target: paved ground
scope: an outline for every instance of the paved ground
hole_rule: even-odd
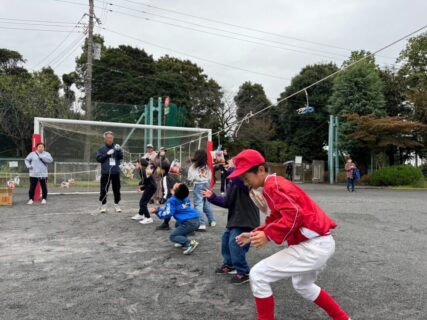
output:
[[[23,189],[16,194],[14,207],[0,207],[0,319],[7,319],[188,319],[255,319],[255,311],[249,287],[234,287],[228,283],[229,277],[213,275],[214,268],[220,264],[219,241],[225,222],[225,210],[216,210],[218,226],[196,236],[201,244],[192,256],[184,256],[167,241],[167,232],[154,231],[155,225],[142,226],[128,219],[137,211],[138,195],[126,194],[123,202],[124,212],[120,214],[92,215],[97,209],[96,196],[51,196],[46,207],[25,205],[26,196]],[[320,276],[318,284],[331,292],[354,319],[427,319],[427,281],[427,191],[402,191],[367,189],[351,194],[339,187],[304,185],[303,186],[340,225],[334,232],[337,249],[327,268]],[[323,312],[297,295],[288,280],[274,284],[277,319],[328,319]],[[250,249],[249,259],[252,264],[278,250],[277,246],[271,244],[263,250]]]

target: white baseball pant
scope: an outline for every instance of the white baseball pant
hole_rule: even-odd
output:
[[[291,277],[293,286],[296,291],[307,300],[315,301],[319,295],[321,289],[314,283],[318,275],[325,266],[327,261],[333,254],[335,250],[335,241],[331,235],[327,235],[311,239],[298,244],[290,246],[257,263],[250,271],[250,282],[253,295],[257,298],[266,298],[273,295],[270,284],[282,279]]]

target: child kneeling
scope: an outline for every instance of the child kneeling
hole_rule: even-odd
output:
[[[176,227],[170,234],[169,239],[174,242],[176,247],[183,247],[183,254],[187,255],[192,253],[198,245],[198,241],[188,239],[187,235],[191,234],[199,228],[199,213],[195,209],[191,207],[189,196],[189,188],[184,184],[180,184],[176,183],[172,190],[173,196],[168,199],[164,208],[154,208],[150,211],[161,219],[169,219],[174,217],[176,221]]]

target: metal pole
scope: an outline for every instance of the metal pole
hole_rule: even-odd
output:
[[[129,133],[125,139],[122,144],[122,147],[124,147],[127,143],[130,138],[134,132],[136,128],[132,128],[132,129]],[[139,124],[144,116],[144,112],[143,112],[137,121],[136,124]]]
[[[328,163],[329,179],[329,183],[333,185],[333,176],[334,178],[333,171],[333,143],[334,137],[333,133],[334,117],[333,115],[330,115],[329,123],[328,142]]]
[[[153,102],[153,98],[150,98],[149,103],[149,119],[150,123],[148,124],[152,125],[154,124],[153,119],[153,115],[154,109],[153,111],[154,106]],[[152,144],[153,144],[153,130],[151,127],[149,130],[149,143]]]
[[[158,97],[157,105],[158,119],[158,126],[162,126],[162,98],[160,97]],[[159,150],[162,145],[161,136],[162,131],[161,130],[157,130],[158,148]]]
[[[335,183],[339,182],[338,181],[339,167],[339,148],[338,144],[339,130],[339,125],[338,118],[339,117],[335,116],[335,122],[334,131],[335,129],[334,135],[335,139],[334,143],[335,161]]]

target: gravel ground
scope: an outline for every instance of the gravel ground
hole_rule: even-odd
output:
[[[222,231],[225,224],[226,211],[215,208],[218,226],[194,237],[201,243],[192,256],[185,256],[168,241],[166,231],[155,231],[156,224],[143,226],[129,219],[138,209],[138,194],[124,194],[123,213],[98,215],[96,211],[98,204],[96,195],[52,195],[47,206],[36,205],[32,207],[25,205],[26,191],[17,190],[14,207],[0,207],[0,319],[7,319],[206,319],[255,319],[255,308],[248,284],[238,287],[230,285],[228,276],[218,276],[212,273],[221,263],[219,248]],[[353,319],[427,319],[427,261],[426,257],[427,231],[427,191],[401,191],[377,189],[362,189],[350,194],[342,187],[309,184],[301,186],[338,222],[338,227],[333,233],[337,243],[337,248],[326,269],[319,277],[318,284],[334,296]],[[277,319],[327,319],[326,315],[311,303],[302,299],[292,288],[289,279],[274,284]],[[249,262],[253,264],[281,248],[270,243],[265,249],[249,251]]]

